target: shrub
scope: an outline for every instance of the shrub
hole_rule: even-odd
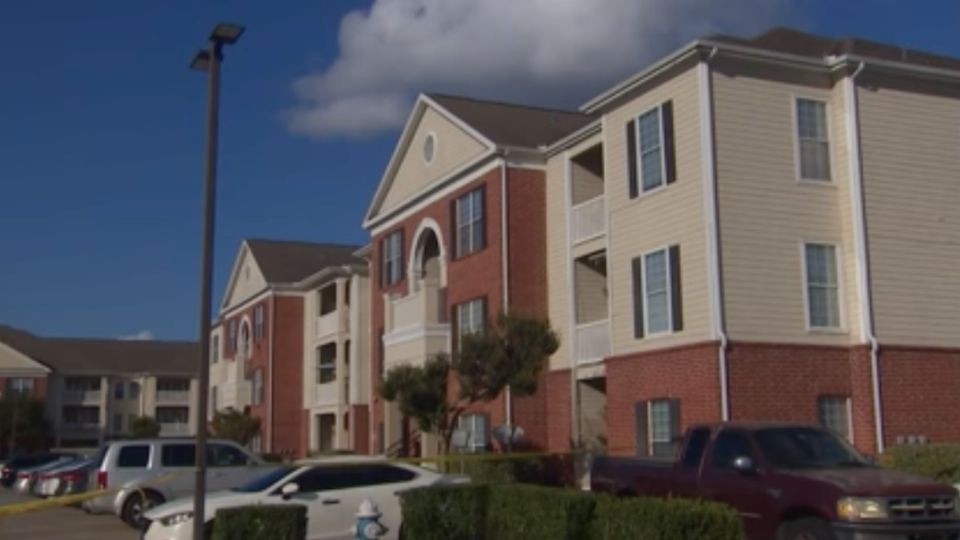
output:
[[[636,498],[632,497],[620,498],[602,494],[597,496],[588,538],[592,540],[611,540],[625,538],[642,538],[652,540],[684,540],[694,538],[701,540],[740,540],[742,536],[740,518],[733,509],[717,503],[680,499]]]
[[[488,498],[487,509],[486,538],[510,540],[525,540],[529,538],[562,540],[566,539],[575,540],[586,538],[595,500],[588,494],[575,491],[521,484],[495,486],[491,489]]]
[[[216,512],[212,536],[212,540],[243,540],[255,538],[259,540],[305,540],[307,517],[305,505],[260,505],[221,509]]]
[[[880,463],[884,466],[898,470],[923,476],[947,483],[954,484],[960,483],[960,444],[931,444],[927,445],[902,445],[889,448],[880,458]]]
[[[574,476],[573,472],[574,462],[572,456],[556,455],[545,456],[525,457],[515,456],[509,460],[493,461],[466,459],[461,462],[453,461],[452,472],[459,472],[470,477],[474,482],[491,484],[524,483],[558,487],[569,487],[574,485]]]
[[[404,537],[413,540],[483,540],[488,492],[488,486],[479,484],[435,486],[411,490],[400,494]]]

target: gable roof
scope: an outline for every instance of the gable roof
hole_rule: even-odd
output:
[[[355,245],[314,243],[299,241],[286,241],[266,239],[247,239],[245,242],[267,283],[271,285],[293,285],[329,266],[356,265],[366,265],[366,261],[354,254],[361,246]]]
[[[9,326],[0,325],[0,341],[36,361],[62,374],[88,374],[92,375],[149,373],[155,375],[172,375],[193,376],[199,371],[200,349],[196,342],[170,341],[142,341],[89,338],[63,338],[43,337]]]
[[[436,103],[490,140],[497,146],[536,149],[554,142],[575,131],[594,120],[593,116],[575,111],[548,108],[441,94],[426,94]]]

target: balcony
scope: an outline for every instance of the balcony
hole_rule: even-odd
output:
[[[160,436],[180,436],[189,434],[189,423],[181,423],[160,423]]]
[[[600,320],[576,326],[576,355],[575,359],[578,364],[588,364],[598,362],[610,355],[611,348],[610,343],[609,319]]]
[[[441,323],[446,323],[445,309],[445,295],[446,289],[442,289],[428,282],[421,282],[420,289],[406,296],[391,299],[386,307],[386,326],[389,331],[404,329]]]
[[[316,321],[314,337],[318,339],[339,333],[349,331],[344,317],[341,317],[341,310],[335,310],[317,317]]]
[[[600,195],[572,207],[571,222],[571,240],[574,244],[588,240],[605,234],[607,228],[606,219],[605,196]]]
[[[190,397],[190,390],[157,390],[157,402],[167,404],[171,403],[176,404],[188,404]]]
[[[79,404],[82,403],[99,404],[102,395],[100,390],[65,390],[63,394],[63,403]]]

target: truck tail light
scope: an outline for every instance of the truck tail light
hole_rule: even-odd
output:
[[[106,471],[98,471],[97,476],[97,489],[106,489],[108,484],[108,476]]]

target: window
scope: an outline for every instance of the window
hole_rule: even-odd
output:
[[[6,389],[8,394],[18,394],[22,396],[29,396],[33,394],[34,386],[34,380],[31,378],[9,378],[6,382]]]
[[[398,230],[382,238],[381,243],[382,278],[381,282],[383,286],[388,286],[397,283],[402,279],[403,267],[402,261],[403,245],[403,234],[402,230]]]
[[[243,359],[248,359],[252,353],[251,342],[251,332],[249,322],[249,320],[244,320],[240,327],[240,334],[238,347],[237,351],[240,358]]]
[[[705,428],[698,428],[691,432],[687,445],[682,464],[684,468],[688,468],[695,469],[699,467],[711,433],[709,429]]]
[[[264,304],[258,304],[254,310],[254,341],[258,342],[262,340],[264,336],[264,329],[265,325],[264,316]]]
[[[808,327],[813,328],[840,328],[840,322],[838,272],[835,246],[822,244],[805,244],[805,268],[807,292]]]
[[[129,382],[129,390],[128,395],[131,400],[139,399],[140,393],[141,388],[139,382]]]
[[[161,424],[187,424],[188,422],[189,411],[188,407],[157,407],[155,413],[157,422]]]
[[[483,414],[463,414],[458,419],[458,432],[455,437],[454,445],[460,452],[482,452],[486,450],[488,445],[488,417]]]
[[[458,340],[466,335],[479,333],[483,331],[485,326],[485,298],[478,298],[457,305],[456,309],[457,325],[457,334]]]
[[[113,415],[113,432],[123,432],[123,415],[118,413]]]
[[[668,101],[640,115],[627,124],[627,145],[632,149],[628,154],[629,189],[631,198],[637,197],[640,192],[648,192],[675,181],[675,165],[672,112],[672,102]]]
[[[682,300],[680,258],[679,246],[673,246],[648,253],[633,260],[634,330],[637,338],[682,330]]]
[[[183,378],[162,378],[157,379],[156,386],[157,391],[172,392],[188,392],[190,388],[190,380]]]
[[[725,430],[718,435],[713,447],[711,457],[712,465],[716,468],[725,469],[733,468],[734,461],[740,457],[748,457],[753,459],[753,452],[749,441],[745,434],[739,431]]]
[[[238,449],[232,446],[221,444],[213,444],[208,449],[208,464],[212,467],[232,467],[243,466],[248,463],[248,457]]]
[[[196,448],[194,444],[167,444],[162,447],[161,454],[161,464],[165,467],[193,467],[196,462]]]
[[[423,150],[423,157],[425,164],[430,165],[433,161],[435,156],[436,148],[436,137],[432,132],[424,139]]]
[[[318,316],[323,316],[336,310],[336,303],[337,297],[336,292],[336,284],[334,283],[323,288],[318,291]]]
[[[336,380],[336,344],[330,343],[317,349],[316,380],[317,384],[325,384]]]
[[[96,391],[100,390],[101,381],[99,377],[68,377],[65,381],[66,390],[71,391]]]
[[[236,352],[238,344],[238,323],[236,319],[229,321],[228,325],[228,329],[229,349]]]
[[[820,396],[818,399],[818,417],[821,425],[847,440],[851,442],[852,438],[850,419],[850,401],[849,397],[843,396]]]
[[[263,403],[263,372],[262,368],[258,368],[253,373],[253,379],[251,387],[251,403],[254,405],[259,405]]]
[[[796,122],[800,179],[805,180],[830,181],[831,177],[830,168],[828,129],[827,122],[826,103],[822,101],[800,98],[796,99]]]
[[[124,398],[125,386],[127,385],[123,381],[119,381],[114,384],[114,399],[120,400]]]
[[[219,361],[220,353],[219,347],[220,343],[220,338],[219,334],[214,334],[211,339],[211,363],[216,363]]]
[[[636,440],[637,455],[667,458],[675,456],[680,434],[680,409],[679,400],[673,399],[658,399],[649,401],[640,401],[635,404]]]
[[[149,446],[145,445],[135,445],[133,446],[125,446],[120,448],[117,459],[117,468],[142,468],[147,466],[149,455]]]
[[[455,253],[458,258],[484,248],[485,240],[484,197],[485,189],[481,187],[455,199],[453,211],[455,225],[454,229],[456,234],[455,245]]]
[[[210,398],[209,396],[210,408],[209,413],[211,417],[218,409],[218,387],[214,385],[210,387]]]

